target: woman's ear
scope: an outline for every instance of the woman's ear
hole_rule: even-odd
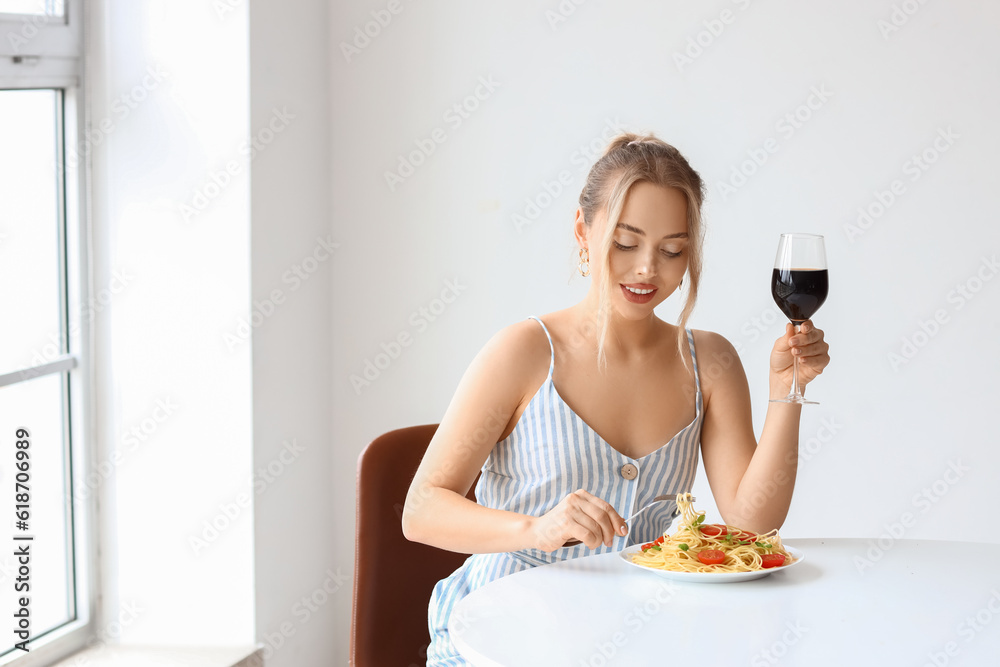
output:
[[[574,234],[580,247],[589,247],[589,242],[587,236],[589,229],[586,223],[582,208],[577,208],[575,216],[574,230]]]

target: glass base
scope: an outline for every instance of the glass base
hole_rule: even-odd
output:
[[[801,404],[819,404],[819,402],[805,399],[802,395],[789,394],[785,397],[780,399],[770,399],[769,402],[771,402]]]

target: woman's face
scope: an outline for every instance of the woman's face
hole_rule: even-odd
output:
[[[682,191],[642,181],[631,186],[613,238],[610,253],[610,274],[613,310],[628,319],[640,319],[649,316],[657,305],[661,303],[676,290],[687,269],[688,259],[687,203]],[[588,236],[592,255],[591,267],[597,269],[593,275],[594,280],[601,280],[600,263],[593,256],[593,249],[598,248],[605,232],[606,214],[602,214],[601,219],[590,227]]]

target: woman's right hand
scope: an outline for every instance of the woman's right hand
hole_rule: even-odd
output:
[[[531,528],[535,547],[547,552],[551,552],[564,546],[565,542],[572,539],[579,540],[590,549],[596,549],[602,544],[611,546],[613,537],[627,535],[628,530],[623,519],[610,504],[584,490],[580,489],[568,495],[560,501],[558,505],[542,516],[534,519]]]

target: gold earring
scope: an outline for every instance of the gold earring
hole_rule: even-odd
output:
[[[589,250],[586,248],[581,248],[579,252],[579,257],[580,261],[578,265],[578,269],[582,277],[586,277],[590,275],[589,258]]]

